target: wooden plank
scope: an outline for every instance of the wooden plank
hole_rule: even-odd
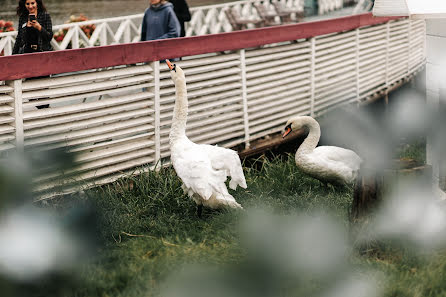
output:
[[[153,99],[153,94],[148,92],[142,92],[135,94],[131,94],[118,97],[109,98],[102,100],[94,102],[75,104],[68,106],[64,106],[56,108],[52,108],[49,110],[37,110],[26,112],[24,115],[24,121],[28,121],[30,120],[61,116],[75,113],[90,112],[88,111],[99,110],[105,108],[129,104],[139,101],[144,100],[148,106],[152,106],[153,102],[147,99]]]
[[[40,139],[40,143],[33,138],[33,142],[30,141],[29,145],[42,145],[43,143],[45,149],[51,149],[64,147],[75,147],[88,145],[95,146],[100,145],[117,140],[132,137],[136,135],[142,135],[146,133],[153,135],[154,133],[154,126],[149,124],[145,124],[138,126],[133,126],[129,128],[118,129],[102,133],[97,133],[93,135],[85,135],[78,138],[66,139],[61,142],[54,141],[50,143],[42,142],[47,140],[46,139]]]
[[[5,85],[0,85],[0,93],[10,93],[14,91],[14,90],[11,86]]]
[[[1,107],[0,105],[0,114],[7,114],[12,113],[14,112],[14,108],[11,107],[6,105],[2,105]]]
[[[15,121],[14,117],[7,115],[1,115],[0,118],[0,125],[2,124],[15,123]]]
[[[247,79],[251,79],[263,76],[267,76],[275,72],[285,72],[294,70],[300,73],[305,72],[303,71],[309,72],[311,63],[309,58],[305,57],[305,59],[300,59],[300,57],[295,58],[291,58],[286,60],[284,64],[278,63],[274,61],[267,63],[254,65],[247,67],[246,73],[247,71]]]
[[[127,78],[85,84],[75,85],[52,89],[41,89],[33,91],[23,92],[23,99],[26,100],[37,98],[48,97],[52,97],[67,96],[75,94],[86,93],[123,87],[130,85],[133,85],[149,81],[152,79],[152,75],[140,75]]]
[[[123,67],[111,69],[96,69],[96,71],[90,71],[86,73],[74,73],[70,75],[61,76],[59,77],[43,78],[35,80],[28,80],[23,83],[23,91],[37,90],[43,88],[55,88],[65,86],[79,85],[79,84],[120,78],[141,75],[148,75],[154,70],[148,65],[142,65],[144,66]],[[149,76],[153,79],[152,75]]]
[[[149,108],[152,104],[142,101],[144,102],[138,102],[121,106],[105,108],[97,110],[70,114],[62,116],[43,118],[45,119],[33,120],[24,122],[24,129],[27,130],[36,129],[46,127],[54,126],[56,125],[60,127],[64,126],[72,128],[66,128],[73,131],[78,124],[83,129],[87,127],[88,123],[92,123],[95,121],[102,122],[103,124],[107,124],[108,119],[115,119],[124,120],[123,115],[125,114],[130,115],[126,118],[153,114],[154,110]],[[114,117],[113,115],[117,115],[119,117]],[[67,125],[68,123],[72,123],[72,125]]]
[[[223,114],[227,114],[235,111],[238,112],[242,110],[242,106],[236,105],[227,105],[229,106],[225,106],[208,110],[206,112],[206,116],[210,117],[213,116]],[[171,110],[170,112],[166,112],[161,115],[162,123],[161,121],[161,126],[168,125],[170,125],[172,121],[172,117],[173,113]],[[203,114],[202,113],[198,113],[196,114],[192,114],[188,115],[188,121],[190,121],[199,120],[203,118]]]
[[[309,92],[311,89],[310,85],[303,85],[299,83],[299,85],[286,85],[279,88],[271,89],[259,94],[250,94],[248,98],[248,107],[254,106],[259,104],[263,104],[270,101],[269,98],[270,95],[274,95],[279,93],[283,93],[289,90],[294,90],[295,94],[294,93],[293,99],[297,99],[306,98],[306,96],[309,96]]]
[[[14,98],[8,95],[0,95],[0,104],[4,104],[13,102],[14,100]]]
[[[265,56],[259,56],[248,58],[246,60],[246,66],[249,67],[254,67],[251,65],[255,64],[267,62],[277,60],[286,59],[284,62],[288,61],[288,59],[295,59],[300,57],[300,59],[304,59],[309,57],[310,55],[310,50],[309,48],[305,48],[300,50],[286,51],[279,51],[272,53],[269,54]]]
[[[191,107],[205,103],[208,103],[218,101],[225,100],[227,98],[228,98],[241,95],[241,90],[237,89],[233,89],[233,90],[211,94],[210,94],[206,96],[198,96],[193,98],[189,98],[189,103],[188,105],[191,109]],[[161,105],[162,105],[163,110],[173,110],[175,99],[175,97],[171,96],[164,98]]]
[[[138,141],[141,139],[153,139],[154,133],[152,132],[150,133],[144,133],[118,139],[105,141],[91,145],[77,146],[73,148],[70,149],[69,152],[76,153],[87,152],[96,151],[98,150],[110,148],[115,146],[119,146],[123,144]]]
[[[86,132],[91,129],[93,130],[99,127],[105,127],[111,125],[111,126],[119,122],[122,122],[133,119],[140,119],[144,121],[149,121],[154,119],[148,115],[153,115],[153,110],[146,110],[142,109],[142,110],[123,112],[116,114],[109,115],[97,118],[89,118],[89,119],[77,122],[67,122],[65,125],[57,124],[53,126],[45,125],[37,128],[31,129],[25,129],[25,138],[31,138],[44,136],[46,135],[51,137],[51,136],[56,134],[63,138],[63,135],[59,134],[69,133],[81,130]]]
[[[141,162],[135,161],[144,157],[144,159],[152,163],[154,159],[152,156],[153,152],[149,150],[140,150],[132,153],[112,157],[80,165],[76,171],[69,171],[68,174],[73,174],[77,172],[79,174],[76,176],[72,176],[71,180],[86,180],[107,174],[118,172],[122,169],[119,163],[139,163]],[[51,181],[39,184],[34,190],[39,191],[47,190],[59,185],[59,181]],[[40,177],[41,178],[35,180],[35,182],[40,182],[45,181],[45,175]],[[53,180],[55,178],[51,175],[47,175],[46,179]],[[128,168],[127,166],[124,167]]]
[[[133,127],[135,128],[141,126],[153,123],[153,119],[148,117],[144,117],[126,121],[120,122],[115,123],[92,128],[87,130],[87,129],[73,131],[62,134],[58,134],[49,136],[45,136],[27,139],[27,135],[25,133],[25,145],[29,146],[32,145],[38,145],[49,144],[57,142],[66,142],[70,140],[78,139],[117,131],[122,130]],[[40,136],[42,131],[38,131]]]
[[[82,106],[86,106],[93,102],[78,104],[84,101],[84,99],[97,97],[101,98],[107,96],[107,100],[101,100],[103,103],[111,98],[122,98],[123,101],[127,101],[129,100],[126,95],[119,97],[122,93],[131,93],[128,97],[134,97],[139,96],[138,93],[135,93],[136,90],[140,91],[143,87],[149,89],[153,87],[153,83],[142,83],[144,84],[133,85],[131,86],[112,89],[107,89],[88,93],[84,94],[77,94],[66,96],[51,98],[46,100],[42,99],[38,101],[54,105],[63,105],[57,107],[57,109],[52,106],[52,112],[53,112],[68,105],[72,106],[77,104],[77,107],[82,108]],[[145,92],[140,92],[140,94],[144,94],[144,97],[148,99],[154,97],[154,94],[146,90]],[[36,103],[27,102],[23,104],[24,108],[35,107]],[[26,111],[24,115],[28,115],[28,113],[34,111]],[[38,112],[34,114],[38,117],[39,113]],[[79,103],[72,103],[77,101]]]

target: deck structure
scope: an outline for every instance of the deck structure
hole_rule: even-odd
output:
[[[185,69],[190,107],[187,134],[193,142],[215,144],[227,147],[242,145],[249,147],[251,142],[281,130],[287,119],[293,115],[320,115],[332,109],[347,104],[360,105],[410,79],[425,66],[425,22],[403,18],[375,18],[370,13],[334,19],[191,37],[0,57],[0,101],[0,153],[4,155],[15,149],[49,149],[64,148],[76,154],[77,168],[65,173],[63,181],[50,174],[40,176],[35,182],[35,194],[42,199],[78,190],[78,180],[89,186],[111,182],[126,174],[153,169],[158,161],[168,162],[170,153],[168,139],[174,103],[174,87],[166,66],[160,60],[183,57],[179,64]],[[50,108],[36,110],[36,105],[49,104]],[[25,79],[51,74],[50,78]]]

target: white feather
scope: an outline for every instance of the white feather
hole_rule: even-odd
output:
[[[171,160],[174,168],[177,174],[183,182],[183,189],[197,204],[216,209],[228,206],[234,208],[242,208],[241,206],[228,191],[225,183],[228,176],[231,177],[230,185],[231,189],[236,189],[237,185],[246,188],[246,183],[239,156],[235,151],[221,147],[203,144],[196,144],[189,140],[185,134],[187,118],[187,112],[188,106],[185,76],[183,70],[177,65],[175,69],[170,72],[175,85],[176,93],[176,98],[171,131],[169,136],[170,140]]]

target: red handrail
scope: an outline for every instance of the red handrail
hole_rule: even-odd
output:
[[[373,17],[371,13],[310,22],[231,32],[198,36],[132,43],[48,52],[0,57],[0,81],[17,79],[70,72],[143,62],[162,60],[170,58],[239,49],[292,40],[303,39],[326,34],[351,30],[361,27],[385,23],[402,17]]]

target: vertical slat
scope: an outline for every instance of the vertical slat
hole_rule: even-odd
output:
[[[311,75],[310,80],[311,91],[310,96],[310,112],[311,116],[314,116],[314,111],[315,91],[315,58],[316,48],[315,41],[316,41],[315,37],[311,37],[311,67],[310,71]]]
[[[82,30],[78,27],[74,27],[74,32],[73,36],[71,40],[72,49],[78,49],[79,47],[79,40],[80,30]]]
[[[410,75],[410,65],[411,49],[410,47],[411,43],[411,34],[412,22],[410,19],[408,22],[408,33],[407,50],[407,58],[408,56],[407,63],[407,75]]]
[[[360,97],[360,84],[359,79],[360,69],[359,65],[360,59],[360,51],[359,47],[360,41],[360,31],[358,27],[356,30],[356,101],[358,101],[359,103]]]
[[[161,152],[160,127],[160,61],[156,61],[151,63],[154,74],[154,91],[153,89],[154,97],[155,122],[154,124],[155,130],[155,161],[158,166],[161,156],[160,150]]]
[[[99,40],[100,38],[100,45],[103,46],[107,45],[107,31],[106,22],[102,27],[101,25],[101,30]]]
[[[248,112],[247,91],[247,86],[246,69],[245,50],[243,49],[239,51],[240,57],[242,88],[243,110],[244,121],[245,139],[245,148],[249,148],[250,147],[250,143],[249,141],[250,137],[249,124]]]
[[[23,151],[24,145],[24,137],[23,116],[22,93],[22,80],[21,79],[8,82],[8,85],[14,88],[13,94],[14,102],[14,117],[16,147],[19,151]]]

